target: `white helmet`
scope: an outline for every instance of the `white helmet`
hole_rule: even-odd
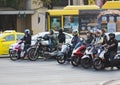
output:
[[[78,33],[78,31],[77,30],[73,30],[72,33],[73,35],[77,35]]]
[[[25,29],[25,31],[23,32],[30,34],[30,30],[29,29]]]

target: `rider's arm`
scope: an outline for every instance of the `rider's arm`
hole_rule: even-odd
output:
[[[101,37],[99,41],[98,40],[97,44],[102,44],[103,42],[103,37]]]

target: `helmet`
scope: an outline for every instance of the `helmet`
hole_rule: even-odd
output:
[[[100,30],[104,33],[107,31],[104,29]]]
[[[115,34],[113,33],[109,33],[109,35],[110,39],[114,39],[115,38]]]
[[[73,35],[77,35],[78,33],[78,31],[76,30],[74,30],[72,31]]]
[[[63,29],[59,29],[59,33],[62,33],[63,31]]]
[[[25,29],[24,33],[26,34],[30,34],[30,30],[29,29]]]
[[[93,33],[93,31],[91,30],[86,33],[92,35]]]
[[[54,34],[54,30],[53,32],[52,28],[49,32],[50,34]]]

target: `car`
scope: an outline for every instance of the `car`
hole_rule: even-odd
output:
[[[43,32],[36,34],[32,36],[32,42],[31,42],[33,46],[36,42],[37,40],[37,38],[41,36],[41,37],[45,37],[44,36],[49,34],[49,32]],[[64,33],[66,38],[66,42],[64,43],[68,43],[71,44],[71,41],[73,37],[73,35],[65,32],[62,33]],[[56,37],[58,36],[59,32],[56,31],[54,32]]]
[[[7,54],[9,54],[9,49],[10,45],[15,43],[19,40],[24,36],[24,33],[18,32],[17,32],[14,30],[8,30],[4,31],[1,35],[0,33],[0,55]]]
[[[118,52],[120,52],[120,32],[113,32],[115,35],[115,37],[118,42]],[[106,37],[107,35],[107,40],[109,40],[109,33],[105,33]]]

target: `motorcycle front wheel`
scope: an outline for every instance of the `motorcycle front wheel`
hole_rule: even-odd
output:
[[[39,55],[39,53],[34,51],[36,51],[36,49],[35,48],[31,48],[28,52],[28,59],[32,61],[36,61],[38,59]]]
[[[92,65],[91,59],[89,58],[85,58],[81,60],[81,64],[83,68],[87,69],[91,67]]]
[[[10,54],[10,59],[14,61],[18,60],[18,55],[16,51],[11,51]]]
[[[78,57],[72,57],[71,60],[71,64],[76,67],[79,66],[80,62],[80,58]]]
[[[104,65],[101,59],[97,58],[99,59],[95,59],[93,62],[93,65],[95,70],[100,70],[104,69]]]
[[[57,62],[60,64],[64,64],[66,60],[64,55],[61,56],[57,57],[56,58]]]

